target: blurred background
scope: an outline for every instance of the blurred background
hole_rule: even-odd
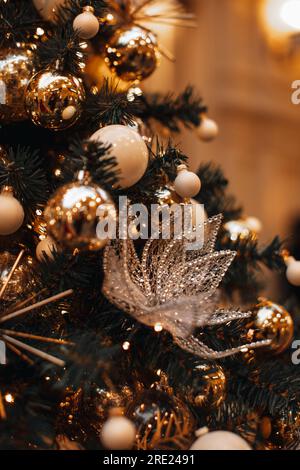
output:
[[[209,107],[209,115],[219,123],[220,135],[213,143],[207,144],[200,141],[195,133],[187,131],[180,137],[178,143],[191,159],[191,165],[194,170],[201,162],[213,161],[221,165],[230,182],[230,188],[244,207],[246,215],[257,216],[263,223],[262,240],[270,240],[275,234],[300,240],[299,223],[294,231],[293,226],[300,218],[300,106],[292,104],[292,83],[300,77],[300,4],[299,0],[182,0],[188,11],[196,13],[198,25],[196,29],[173,29],[160,27],[160,34],[164,44],[173,51],[177,59],[175,64],[162,60],[161,69],[148,81],[147,88],[158,91],[181,90],[188,84],[194,84]]]

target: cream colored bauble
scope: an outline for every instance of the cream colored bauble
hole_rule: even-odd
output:
[[[287,263],[287,269],[286,274],[288,282],[292,285],[296,287],[300,287],[300,261],[297,261],[293,258],[289,258],[289,260]]]
[[[67,2],[67,0],[33,0],[33,2],[36,8],[42,17],[46,20],[50,21],[54,21],[58,8],[59,7],[65,5]]]
[[[201,187],[201,182],[199,177],[195,173],[188,171],[186,166],[183,165],[178,168],[178,174],[174,182],[174,188],[178,195],[184,198],[189,198],[197,196],[199,194]]]
[[[200,125],[197,130],[197,133],[199,137],[202,141],[208,142],[216,138],[218,134],[219,131],[217,123],[213,120],[206,117],[203,117]]]
[[[148,165],[149,155],[148,149],[142,137],[136,132],[127,126],[119,125],[111,125],[102,128],[97,131],[91,136],[90,140],[111,145],[110,154],[117,159],[117,169],[120,173],[120,178],[119,185],[123,188],[129,188],[138,182],[143,176],[146,171]]]
[[[111,450],[130,450],[133,446],[135,441],[136,435],[136,428],[133,422],[125,417],[121,416],[116,416],[108,419],[103,426],[101,433],[101,441],[104,447]]]
[[[190,450],[196,451],[197,450],[223,450],[227,451],[231,450],[244,451],[248,451],[252,450],[250,446],[243,438],[236,434],[226,431],[213,431],[215,432],[210,432],[200,437],[195,441]]]
[[[25,217],[23,208],[19,201],[14,197],[12,187],[5,187],[2,191],[0,195],[0,235],[5,236],[10,235],[18,231],[22,225]]]
[[[52,238],[49,236],[39,242],[36,248],[36,256],[39,261],[44,261],[48,259],[53,260],[54,260],[54,255],[53,257],[54,252],[57,252],[57,246],[55,242]]]
[[[81,39],[86,40],[90,39],[97,35],[99,28],[99,22],[97,18],[94,14],[94,10],[93,7],[87,6],[82,13],[75,17],[73,24],[73,28]]]

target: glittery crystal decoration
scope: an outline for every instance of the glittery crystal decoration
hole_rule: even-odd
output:
[[[269,341],[257,342],[218,352],[211,349],[193,335],[195,328],[221,324],[234,320],[251,317],[252,313],[217,309],[218,295],[218,288],[223,278],[235,256],[235,252],[229,251],[214,251],[216,239],[222,220],[222,216],[218,215],[204,222],[204,237],[202,249],[187,251],[187,246],[190,240],[185,239],[157,240],[148,239],[140,259],[137,254],[132,240],[118,240],[113,242],[105,249],[104,260],[104,266],[105,278],[103,288],[103,292],[110,301],[121,309],[129,313],[137,320],[159,331],[164,329],[171,333],[176,343],[182,348],[191,353],[201,357],[215,359],[228,356],[241,351],[267,345]]]

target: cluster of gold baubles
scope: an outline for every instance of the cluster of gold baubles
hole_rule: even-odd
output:
[[[91,6],[86,6],[81,13],[74,20],[73,27],[82,40],[88,40],[96,36],[99,30],[101,24],[107,24],[108,18],[114,19],[109,23],[114,25],[115,31],[106,46],[105,61],[110,69],[121,79],[128,82],[143,80],[151,75],[155,70],[157,66],[159,58],[159,51],[157,41],[155,35],[147,29],[139,25],[135,24],[134,19],[129,17],[127,23],[124,17],[117,20],[114,14],[108,14],[105,19],[95,17],[94,10]],[[35,5],[43,18],[47,20],[54,21],[59,6],[64,4],[66,0],[34,0]]]
[[[36,46],[32,44],[18,43],[12,48],[2,49],[0,53],[0,122],[13,122],[30,118],[34,124],[54,130],[63,130],[74,125],[81,116],[83,103],[85,99],[85,90],[81,79],[69,73],[53,67],[40,71],[35,70],[34,63],[34,50]],[[151,32],[139,26],[129,24],[116,30],[106,47],[105,61],[111,70],[121,79],[128,82],[145,79],[155,71],[158,61],[158,48],[156,38]],[[93,13],[92,7],[85,7],[82,13],[74,19],[74,28],[84,40],[96,35],[99,29],[99,21]],[[35,4],[44,18],[52,19],[58,5],[56,1],[40,2],[36,0]]]
[[[51,67],[45,70],[36,72],[33,61],[33,45],[20,44],[13,48],[1,50],[0,56],[0,122],[13,122],[30,118],[34,124],[53,130],[63,130],[75,124],[81,116],[83,104],[85,100],[85,90],[81,79],[67,72]],[[121,78],[128,81],[141,80],[147,77],[155,70],[157,63],[157,51],[153,35],[139,27],[133,27],[127,31],[117,31],[112,40],[112,44],[107,47],[106,61],[110,68]]]
[[[60,63],[50,66],[44,70],[35,70],[34,63],[34,52],[36,45],[32,44],[18,43],[12,48],[2,50],[0,54],[0,122],[13,122],[19,120],[25,120],[28,116],[34,124],[56,131],[66,129],[74,125],[81,116],[85,99],[85,89],[81,78],[73,75],[62,68]],[[136,24],[132,21],[127,23],[123,21],[109,39],[105,47],[104,61],[112,73],[125,83],[139,82],[147,78],[155,71],[159,61],[159,49],[156,37],[151,31]],[[83,10],[74,20],[73,27],[82,39],[86,40],[95,36],[99,30],[99,20],[94,14],[92,6],[85,6]],[[201,140],[209,141],[215,138],[218,133],[217,123],[203,115],[197,132]],[[55,1],[42,2],[36,1],[36,5],[41,14],[47,19],[52,19],[58,5]]]
[[[29,117],[34,124],[53,130],[63,130],[74,125],[81,115],[83,103],[85,99],[85,90],[81,79],[65,72],[51,68],[36,73],[33,60],[35,46],[21,43],[12,48],[0,50],[0,123],[13,122],[23,120]]]

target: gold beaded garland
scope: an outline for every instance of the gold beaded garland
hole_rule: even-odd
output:
[[[159,56],[157,42],[154,34],[147,30],[138,26],[133,25],[131,26],[125,26],[117,30],[106,47],[106,56],[105,60],[111,70],[117,74],[122,80],[127,81],[143,80],[150,76],[155,70],[157,66]]]
[[[26,87],[34,72],[33,57],[33,52],[31,47],[22,43],[18,47],[10,48],[5,48],[0,50],[0,122],[14,122],[27,119],[25,107],[25,93]]]
[[[80,117],[82,112],[82,105],[85,98],[85,92],[84,87],[80,79],[68,73],[61,73],[56,70],[49,69],[38,73],[30,80],[27,88],[25,101],[27,112],[34,124],[53,130],[63,130],[68,128],[75,124]]]

